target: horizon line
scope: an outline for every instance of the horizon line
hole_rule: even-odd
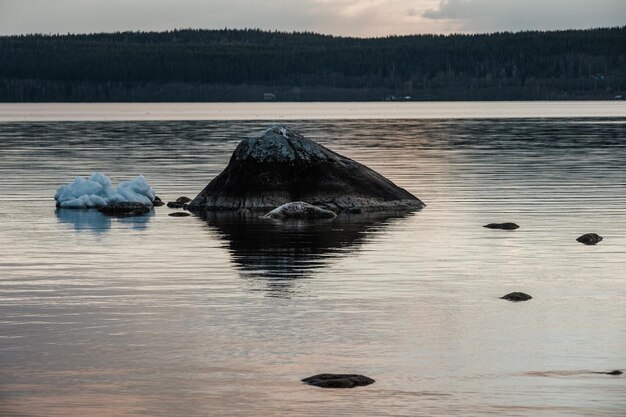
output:
[[[198,32],[241,32],[248,31],[292,35],[311,35],[332,38],[370,40],[396,38],[421,37],[445,37],[499,35],[504,34],[547,33],[581,32],[599,30],[613,30],[626,29],[626,25],[620,26],[604,26],[583,28],[555,29],[544,30],[536,29],[529,29],[508,31],[474,32],[432,33],[396,34],[373,36],[355,36],[337,35],[311,31],[307,31],[252,28],[195,28],[191,27],[185,28],[177,28],[161,30],[134,30],[90,32],[69,32],[65,33],[57,32],[42,33],[34,32],[28,33],[0,34],[0,38],[35,37],[61,37],[84,36],[110,35],[131,34],[162,34],[193,31]]]

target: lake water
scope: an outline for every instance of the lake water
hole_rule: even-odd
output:
[[[117,182],[142,173],[165,202],[182,195],[193,197],[224,168],[239,139],[259,134],[277,120],[281,104],[263,108],[268,120],[183,120],[176,104],[157,115],[129,116],[123,109],[101,121],[91,121],[62,105],[53,108],[54,117],[43,118],[34,104],[29,122],[29,105],[3,105],[0,111],[0,257],[0,416],[437,416],[626,416],[626,377],[592,373],[626,368],[626,107],[620,103],[591,104],[581,103],[511,103],[489,104],[459,103],[436,114],[398,112],[396,104],[378,108],[375,120],[365,104],[319,104],[312,110],[288,111],[289,125],[330,148],[370,166],[422,199],[428,206],[421,211],[400,215],[339,216],[334,222],[296,228],[283,227],[227,216],[174,218],[164,206],[141,218],[111,219],[92,211],[54,210],[54,191],[74,177],[101,170]],[[300,384],[299,379],[321,372],[362,373],[377,380],[374,385],[348,390],[326,390]],[[497,298],[511,291],[524,291],[535,297],[526,303],[513,303]],[[597,246],[583,246],[574,239],[586,232],[596,232],[605,237]],[[522,226],[516,231],[489,230],[483,224],[511,220]],[[343,106],[350,106],[368,118],[345,117]],[[241,119],[245,112],[239,108],[230,118]],[[575,107],[569,117],[552,117]]]

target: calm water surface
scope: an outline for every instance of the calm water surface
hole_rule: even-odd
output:
[[[0,416],[414,416],[418,415],[619,416],[626,415],[626,378],[591,373],[626,368],[626,118],[359,120],[292,120],[288,124],[319,142],[372,167],[421,198],[428,206],[420,212],[391,216],[349,216],[311,226],[283,227],[227,215],[175,218],[165,206],[142,218],[110,219],[92,211],[55,210],[52,197],[58,185],[100,169],[117,182],[142,173],[165,201],[199,192],[226,164],[239,139],[261,133],[272,121],[54,121],[0,123]],[[357,372],[375,378],[375,385],[351,390],[325,390],[303,385],[298,380],[319,372]],[[585,232],[597,232],[606,239],[595,247],[582,246],[574,239]],[[513,220],[522,226],[513,232],[484,229],[482,224]],[[532,301],[515,304],[497,298],[514,290],[534,295]]]

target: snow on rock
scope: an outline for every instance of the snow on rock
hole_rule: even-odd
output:
[[[329,210],[300,201],[298,202],[292,202],[284,204],[274,209],[265,215],[264,218],[279,219],[331,219],[336,217],[335,213]]]
[[[78,176],[69,184],[59,187],[54,197],[56,201],[57,206],[63,208],[72,208],[81,209],[103,207],[110,203],[119,202],[132,202],[144,204],[150,206],[155,197],[155,193],[142,175],[128,181],[124,181],[114,188],[109,177],[99,172],[95,172],[89,179]]]

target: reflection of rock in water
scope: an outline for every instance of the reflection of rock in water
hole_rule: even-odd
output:
[[[346,255],[357,250],[366,237],[369,231],[386,227],[392,221],[407,217],[411,213],[377,213],[354,215],[339,215],[335,220],[320,220],[312,222],[301,222],[295,221],[281,222],[230,212],[208,212],[199,214],[207,221],[209,226],[216,229],[223,239],[227,241],[232,258],[243,275],[265,279],[267,290],[275,295],[286,295],[292,290],[293,279],[307,276],[312,272],[329,264],[333,258]]]
[[[135,217],[119,218],[114,220],[94,209],[77,209],[57,208],[55,212],[58,222],[71,225],[75,231],[89,231],[98,234],[105,233],[111,229],[112,223],[114,221],[130,225],[132,229],[141,231],[146,229],[151,219],[154,215],[154,210],[143,216]]]

